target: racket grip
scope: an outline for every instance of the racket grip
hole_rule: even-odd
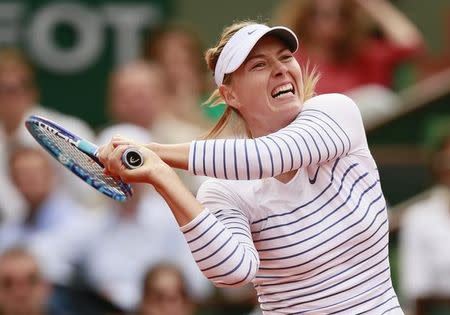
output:
[[[138,168],[144,164],[144,159],[141,153],[135,148],[127,148],[122,155],[122,161],[126,168],[130,169],[134,169]]]

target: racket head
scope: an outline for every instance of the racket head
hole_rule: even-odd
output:
[[[60,163],[77,176],[92,187],[109,197],[118,201],[124,201],[132,196],[132,190],[130,185],[125,183],[120,180],[104,174],[104,168],[95,155],[96,154],[97,146],[85,140],[52,121],[40,116],[32,115],[25,122],[26,127],[35,140],[52,156]]]

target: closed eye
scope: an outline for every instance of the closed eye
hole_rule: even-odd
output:
[[[265,65],[265,63],[263,62],[258,62],[253,65],[251,67],[252,71],[254,69],[258,69],[264,67]]]
[[[289,61],[293,59],[293,55],[291,54],[285,54],[287,55],[283,55],[280,57],[280,61]]]

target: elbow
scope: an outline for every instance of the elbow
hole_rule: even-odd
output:
[[[218,287],[237,287],[244,286],[252,281],[254,278],[258,269],[258,262],[254,260],[250,260],[246,263],[241,265],[228,272],[222,274],[216,275],[207,275],[208,279],[213,282],[214,285]]]
[[[251,283],[251,282],[255,276],[256,272],[252,274],[248,274],[238,273],[236,275],[224,277],[212,277],[208,279],[217,287],[241,287]]]

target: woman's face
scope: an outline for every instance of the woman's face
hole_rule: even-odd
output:
[[[314,1],[309,18],[311,23],[309,23],[308,31],[313,41],[327,46],[335,44],[337,42],[341,41],[344,35],[344,9],[342,0],[323,0],[319,1]]]
[[[173,83],[174,88],[178,90],[174,93],[193,93],[197,95],[202,92],[203,77],[201,53],[196,45],[195,40],[187,33],[174,31],[170,33],[167,33],[164,38],[162,38],[159,44],[160,46],[159,60],[169,76],[169,80]]]
[[[298,114],[302,107],[302,76],[300,67],[292,53],[282,41],[274,36],[264,36],[255,46],[245,61],[236,71],[231,74],[231,84],[221,86],[221,91],[228,105],[237,109],[243,117],[254,136],[258,136],[270,133],[288,125]]]
[[[32,84],[29,72],[25,67],[19,64],[12,64],[5,67],[0,73],[0,120],[6,121],[12,119],[13,121],[20,120],[28,108],[35,103],[36,96],[36,92],[32,86]]]
[[[14,184],[27,201],[34,207],[44,200],[51,192],[54,188],[55,182],[55,175],[50,162],[44,154],[43,152],[28,150],[16,154],[11,161],[10,170]]]
[[[145,315],[189,315],[194,313],[192,305],[184,291],[182,279],[180,279],[180,275],[169,269],[163,269],[156,274],[149,285],[148,290],[144,293],[144,297],[141,306],[141,310],[140,314]]]

